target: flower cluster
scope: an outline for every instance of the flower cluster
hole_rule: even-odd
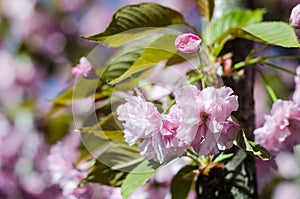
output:
[[[299,98],[300,94],[300,84],[299,77],[297,76],[295,78],[296,88],[291,100],[278,100],[273,103],[272,107],[271,114],[265,116],[266,120],[262,128],[258,128],[254,131],[255,137],[255,141],[267,149],[272,151],[276,153],[282,150],[292,150],[292,147],[300,143],[300,138],[298,134],[300,127],[300,102]],[[300,67],[298,67],[296,73],[300,76]]]
[[[89,162],[82,161],[78,165],[74,165],[74,164],[78,158],[78,147],[80,143],[79,137],[74,134],[70,134],[62,141],[64,142],[59,142],[52,146],[50,150],[50,153],[47,159],[49,175],[53,184],[57,184],[61,188],[63,197],[69,199],[82,198],[80,199],[91,198],[92,193],[90,189],[89,184],[86,184],[82,186],[78,186],[82,179],[87,177],[90,167]]]
[[[187,85],[178,89],[174,92],[176,104],[172,106],[167,114],[160,113],[153,103],[146,101],[141,92],[137,90],[137,96],[130,97],[126,103],[121,105],[117,109],[118,119],[123,122],[125,138],[126,142],[132,145],[140,141],[139,149],[140,153],[150,159],[161,162],[167,160],[173,156],[181,156],[188,147],[192,146],[197,153],[202,155],[207,154],[215,154],[222,150],[232,147],[232,143],[235,138],[237,132],[240,130],[239,125],[229,120],[230,114],[238,109],[238,103],[237,96],[233,95],[232,89],[228,87],[217,88],[211,87],[206,88],[200,91],[194,85]]]

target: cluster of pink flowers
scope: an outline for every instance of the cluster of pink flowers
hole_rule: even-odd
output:
[[[299,75],[295,77],[296,88],[291,100],[276,100],[272,106],[271,115],[265,115],[266,121],[262,127],[257,129],[254,131],[255,137],[255,141],[269,150],[274,152],[278,152],[281,150],[292,150],[292,147],[300,143],[300,137],[298,133],[300,130],[300,82],[299,78],[300,72],[300,67],[298,67],[296,73]]]
[[[211,87],[206,88],[200,91],[194,85],[187,85],[178,89],[174,92],[176,103],[171,108],[167,114],[160,113],[153,103],[147,101],[137,89],[137,96],[130,97],[126,103],[121,105],[117,109],[118,119],[123,122],[125,138],[126,142],[132,145],[141,140],[139,147],[140,153],[150,159],[161,162],[161,163],[173,156],[182,156],[188,147],[192,146],[195,151],[200,154],[214,154],[231,147],[238,131],[240,130],[239,125],[229,120],[230,114],[238,109],[238,103],[237,96],[233,94],[232,88],[226,87],[217,88]]]
[[[63,197],[70,199],[75,199],[79,198],[83,199],[87,198],[91,198],[92,194],[91,189],[88,183],[82,186],[78,186],[81,181],[87,176],[90,168],[89,162],[81,162],[77,165],[75,165],[76,160],[77,161],[79,154],[78,148],[80,143],[80,140],[78,136],[74,134],[70,134],[65,138],[63,142],[59,142],[52,146],[50,150],[50,153],[47,159],[49,175],[53,184],[57,184],[61,188]]]

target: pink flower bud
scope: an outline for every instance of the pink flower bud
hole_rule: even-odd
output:
[[[293,8],[290,16],[290,24],[293,26],[300,27],[300,4],[299,4]]]
[[[200,45],[202,41],[198,36],[191,33],[187,33],[178,36],[175,41],[175,45],[178,50],[185,53],[194,53],[198,51],[200,47]]]
[[[80,59],[80,63],[76,65],[77,66],[72,69],[72,74],[77,77],[86,77],[90,75],[90,74],[94,72],[94,68],[92,64],[85,58],[87,57],[81,57]]]

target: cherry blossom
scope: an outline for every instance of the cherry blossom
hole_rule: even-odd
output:
[[[123,125],[125,129],[124,132],[126,142],[130,145],[135,144],[138,140],[142,141],[138,147],[141,154],[146,157],[162,163],[174,155],[179,156],[183,154],[185,149],[191,146],[200,154],[218,153],[220,150],[224,150],[232,147],[232,143],[236,136],[236,134],[240,129],[238,125],[228,119],[232,111],[236,111],[238,107],[237,95],[230,95],[234,92],[229,87],[223,87],[218,89],[210,87],[200,91],[194,86],[190,85],[180,88],[175,91],[175,98],[177,103],[173,105],[167,114],[160,114],[156,107],[150,102],[146,101],[142,94],[137,90],[138,96],[132,96],[126,103],[119,106],[117,112],[119,121],[124,121]]]
[[[78,187],[78,185],[81,181],[83,179],[88,175],[89,170],[89,166],[88,162],[81,162],[77,165],[74,164],[78,157],[78,147],[81,140],[74,134],[69,134],[63,142],[59,142],[52,146],[50,150],[50,153],[47,160],[49,173],[51,180],[53,184],[58,184],[62,190],[62,194],[65,198],[72,199],[82,198],[82,199],[86,198],[90,198],[91,191],[88,183],[82,186]]]
[[[90,63],[86,57],[81,57],[80,59],[80,63],[76,65],[77,66],[72,69],[72,74],[77,77],[86,77],[93,73],[94,72],[94,68],[92,64]]]
[[[263,146],[267,149],[272,151],[277,152],[281,150],[291,150],[294,145],[300,143],[300,139],[298,135],[300,128],[300,106],[293,101],[282,100],[278,100],[273,103],[272,108],[270,115],[265,115],[266,121],[262,127],[255,130],[254,133],[256,142]]]
[[[141,154],[142,155],[150,159],[152,159],[161,163],[175,154],[182,155],[185,149],[178,147],[176,136],[177,129],[180,123],[181,116],[180,115],[180,110],[175,106],[172,107],[167,115],[158,113],[159,112],[153,103],[146,101],[146,100],[139,90],[136,90],[139,96],[133,96],[124,104],[120,105],[117,109],[118,118],[120,121],[124,121],[123,125],[125,129],[124,132],[125,141],[131,146],[135,144],[139,139],[143,142],[138,147]]]
[[[178,50],[185,53],[194,53],[198,51],[200,47],[202,41],[198,36],[191,33],[187,33],[178,36],[175,41],[175,45]]]
[[[298,4],[292,9],[290,17],[290,24],[293,26],[299,27],[300,25],[300,4]]]
[[[228,120],[230,114],[238,109],[238,103],[237,96],[233,95],[232,89],[228,87],[215,88],[211,87],[206,88],[201,91],[194,86],[190,85],[187,85],[175,91],[176,102],[182,111],[182,121],[177,131],[177,137],[179,140],[179,147],[183,146],[187,147],[192,145],[196,152],[200,154],[214,154],[219,152],[219,150],[224,150],[230,148],[238,130],[239,132],[239,126],[235,123]]]

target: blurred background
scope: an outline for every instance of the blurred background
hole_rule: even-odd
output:
[[[114,12],[121,7],[128,4],[136,4],[144,1],[138,0],[7,0],[0,0],[0,198],[71,198],[64,193],[59,183],[49,179],[49,162],[52,147],[63,141],[71,154],[78,153],[76,146],[68,145],[69,133],[73,132],[74,126],[72,122],[71,108],[55,117],[48,117],[47,113],[51,106],[51,100],[58,96],[61,92],[74,83],[74,78],[70,70],[79,62],[80,57],[87,55],[97,44],[83,39],[79,36],[96,34],[104,30],[108,24]],[[297,4],[299,0],[267,0],[263,1],[256,1],[256,7],[266,8],[267,12],[265,16],[265,20],[280,20],[288,22],[291,9]],[[200,16],[193,0],[157,0],[151,1],[167,6],[182,12],[188,22],[200,28],[199,20]],[[280,97],[287,100],[294,87],[294,77],[269,70],[268,76],[273,82]],[[256,121],[258,127],[264,123],[263,113],[268,113],[271,103],[259,79],[256,83],[256,110],[257,114]],[[297,50],[288,50],[280,48],[269,47],[263,52],[271,55],[283,55],[300,54]],[[299,63],[295,60],[275,60],[277,64],[294,70]]]

